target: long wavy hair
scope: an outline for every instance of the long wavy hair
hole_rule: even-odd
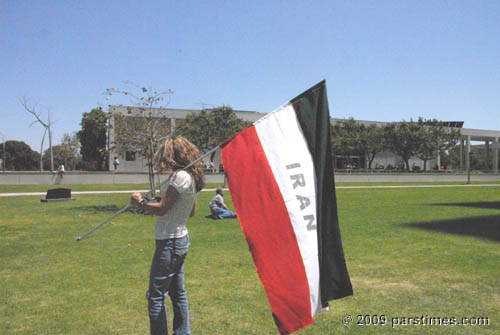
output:
[[[191,174],[195,181],[196,187],[196,192],[201,191],[205,184],[204,179],[204,172],[201,161],[186,169],[188,165],[200,157],[200,153],[196,146],[182,136],[174,136],[172,137],[168,137],[155,154],[154,157],[155,168],[162,173],[169,169],[175,171],[183,169],[184,170]]]

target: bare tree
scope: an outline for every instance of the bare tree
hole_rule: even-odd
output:
[[[29,125],[31,126],[36,123],[40,123],[45,129],[44,134],[42,138],[41,144],[40,155],[43,156],[43,144],[47,132],[49,137],[50,159],[50,167],[51,171],[54,171],[54,165],[52,145],[52,123],[50,115],[50,111],[48,111],[47,121],[42,121],[40,114],[36,111],[37,105],[35,104],[30,104],[29,99],[25,97],[20,98],[20,103],[24,108],[24,109],[35,117],[35,121],[34,121]],[[40,171],[43,171],[43,161],[41,157],[40,164]]]
[[[122,154],[128,150],[136,151],[146,159],[152,195],[155,196],[156,183],[155,180],[155,170],[153,164],[153,156],[156,151],[158,143],[168,135],[171,131],[171,127],[170,120],[165,116],[159,115],[154,112],[155,108],[168,106],[169,101],[165,102],[165,98],[169,98],[173,92],[172,90],[162,91],[157,91],[152,88],[146,88],[130,82],[124,82],[130,89],[124,90],[112,88],[106,90],[107,100],[113,95],[119,95],[128,97],[133,107],[127,107],[127,116],[118,114],[108,115],[114,119],[114,123],[115,141],[110,144]]]

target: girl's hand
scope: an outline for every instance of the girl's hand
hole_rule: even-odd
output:
[[[136,192],[134,192],[131,197],[131,198],[130,202],[132,206],[137,207],[140,203],[142,200],[142,195],[140,193]]]

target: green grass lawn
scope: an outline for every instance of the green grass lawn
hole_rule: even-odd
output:
[[[500,334],[500,187],[476,187],[469,188],[345,189],[337,190],[340,222],[345,254],[354,289],[354,296],[331,302],[330,310],[317,316],[314,324],[297,334],[361,334],[398,333]],[[150,331],[145,296],[154,244],[154,217],[124,213],[79,243],[75,239],[128,203],[127,194],[78,195],[76,201],[53,203],[40,203],[39,196],[0,197],[0,334],[146,334]],[[188,223],[192,245],[186,261],[186,283],[189,299],[193,334],[277,334],[268,303],[237,220],[212,220],[205,218],[209,213],[207,204],[213,192],[202,192],[199,197],[199,211]],[[422,317],[446,317],[489,317],[490,326],[399,326],[396,331],[390,326],[393,318]],[[356,326],[358,315],[386,315],[387,325]],[[342,316],[349,314],[354,320],[350,326],[342,325]]]

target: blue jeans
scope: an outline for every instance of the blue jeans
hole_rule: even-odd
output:
[[[173,325],[174,335],[188,335],[191,333],[189,319],[188,302],[184,284],[184,261],[190,245],[188,235],[180,238],[161,240],[156,240],[156,248],[151,267],[149,286],[146,296],[148,301],[148,307],[150,322],[150,330],[152,335],[164,335],[168,334],[168,328],[165,303],[165,298],[168,293],[172,302],[173,310]]]
[[[212,215],[213,215],[220,219],[231,218],[236,218],[236,214],[229,210],[219,207],[212,207],[211,210]]]

